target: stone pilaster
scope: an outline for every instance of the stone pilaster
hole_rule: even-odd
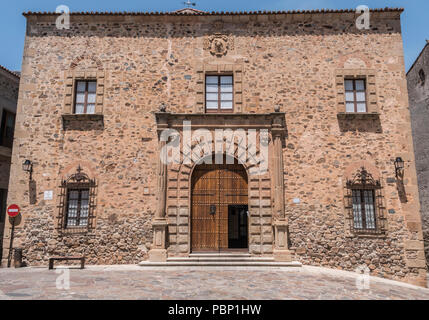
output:
[[[272,132],[273,146],[273,170],[274,198],[273,227],[274,225],[274,257],[276,261],[292,261],[292,255],[288,247],[288,222],[285,213],[284,186],[284,178],[283,174],[284,170],[283,157],[283,141],[285,129],[282,117],[274,117]]]
[[[159,157],[158,188],[158,202],[156,214],[152,222],[153,232],[153,244],[151,249],[149,252],[149,260],[153,262],[163,262],[167,260],[167,246],[166,248],[167,229],[168,225],[166,217],[167,180],[167,153],[162,151],[167,142],[160,140],[159,147]],[[158,129],[159,133],[169,125],[166,122],[162,121],[158,125]]]

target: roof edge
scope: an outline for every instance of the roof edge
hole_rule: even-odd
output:
[[[426,48],[427,47],[429,46],[429,40],[426,40],[426,43],[422,50],[421,50],[419,54],[407,72],[406,71],[406,76],[408,76],[408,74],[412,71],[422,55]]]
[[[2,70],[15,77],[18,79],[20,79],[20,75],[19,75],[16,73],[12,71],[1,65],[0,66],[0,70]]]
[[[133,16],[206,16],[229,15],[267,15],[290,14],[308,14],[351,13],[355,13],[357,9],[325,9],[303,10],[277,11],[214,11],[210,12],[195,10],[192,12],[187,12],[182,10],[167,12],[91,12],[70,12],[70,15],[88,15],[111,16],[124,16],[128,15]],[[385,8],[378,8],[370,9],[370,12],[374,13],[381,12],[403,12],[405,8],[391,8],[387,7]],[[57,15],[61,15],[63,13],[49,12],[36,12],[29,11],[23,12],[23,16]]]

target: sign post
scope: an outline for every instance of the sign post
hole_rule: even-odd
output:
[[[10,241],[9,251],[8,258],[8,263],[7,267],[10,268],[12,256],[13,242],[14,235],[15,223],[16,218],[19,214],[20,213],[20,209],[18,205],[13,204],[8,207],[7,212],[8,215],[11,219],[12,226],[11,230]]]

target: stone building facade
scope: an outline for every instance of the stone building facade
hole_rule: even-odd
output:
[[[16,113],[19,87],[19,75],[1,66],[0,67],[0,259],[3,251],[3,235],[6,217],[6,204],[8,191],[10,171],[12,151],[15,117]]]
[[[357,14],[352,10],[281,12],[208,13],[189,9],[167,13],[75,13],[70,16],[70,29],[57,29],[55,13],[26,13],[27,27],[12,165],[13,182],[7,203],[19,203],[22,209],[14,246],[23,249],[24,259],[30,265],[45,265],[49,256],[85,254],[90,264],[138,263],[143,260],[164,261],[169,257],[186,257],[197,251],[244,250],[252,255],[348,270],[367,266],[372,274],[425,286],[426,275],[416,173],[411,132],[400,23],[401,9],[371,10],[371,30],[356,29]],[[32,184],[21,166],[26,159],[33,163]],[[404,159],[404,169],[395,175],[394,159]],[[206,163],[213,156],[231,163]]]
[[[413,65],[407,73],[407,77],[412,128],[416,161],[416,165],[420,199],[424,241],[425,246],[426,262],[429,266],[429,129],[427,125],[429,118],[429,84],[427,78],[429,71],[429,40]]]

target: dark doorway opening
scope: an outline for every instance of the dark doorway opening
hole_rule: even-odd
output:
[[[248,248],[248,205],[228,205],[228,248],[233,249],[241,249]]]
[[[2,258],[3,246],[3,242],[4,232],[6,217],[7,195],[8,191],[8,190],[4,189],[0,189],[0,262]]]

